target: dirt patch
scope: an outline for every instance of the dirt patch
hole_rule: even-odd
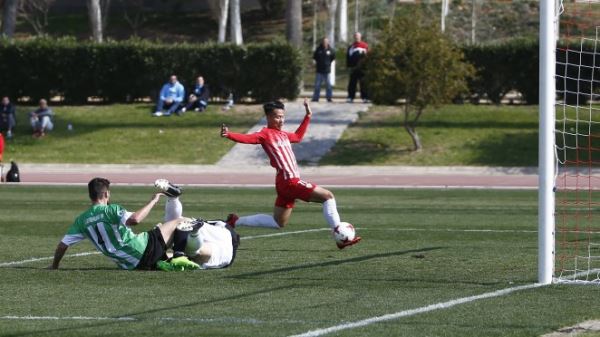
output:
[[[578,324],[574,326],[562,328],[555,332],[544,335],[540,337],[570,337],[586,335],[589,333],[600,333],[600,320],[589,320],[591,321],[586,321]]]

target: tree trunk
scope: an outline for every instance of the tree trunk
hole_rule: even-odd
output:
[[[359,26],[360,20],[360,2],[359,0],[355,0],[355,11],[354,20],[355,18],[354,27],[354,32],[359,32],[360,30],[360,24]]]
[[[242,30],[241,17],[240,4],[240,0],[230,0],[230,26],[231,32],[230,30],[231,41],[236,45],[243,45]]]
[[[336,17],[338,0],[327,0],[328,18],[326,29],[326,35],[328,38],[331,46],[335,49],[335,37]]]
[[[410,136],[412,140],[413,144],[413,151],[418,152],[422,150],[422,146],[420,138],[416,129],[416,125],[422,113],[422,110],[417,110],[416,114],[414,119],[410,120],[410,112],[409,105],[407,104],[405,105],[404,116],[405,116],[404,121],[404,127],[407,132]]]
[[[287,0],[286,13],[286,36],[291,45],[299,49],[302,48],[302,0]]]
[[[348,5],[347,0],[339,0],[339,32],[338,39],[340,43],[346,44],[348,41]]]
[[[229,1],[230,0],[219,0],[220,8],[219,24],[218,31],[218,43],[224,43],[226,40],[226,31],[228,19]]]
[[[101,11],[100,0],[88,0],[88,12],[92,33],[92,40],[99,43],[103,41],[102,20],[102,15]]]
[[[17,15],[17,11],[19,3],[19,0],[4,0],[3,8],[2,25],[2,35],[3,35],[11,39],[14,35],[16,24]]]

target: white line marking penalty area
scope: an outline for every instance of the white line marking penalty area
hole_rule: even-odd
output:
[[[478,295],[471,296],[434,304],[422,307],[369,318],[353,322],[341,324],[325,328],[313,330],[300,334],[289,336],[290,337],[316,337],[344,330],[357,328],[381,322],[393,320],[400,318],[407,317],[442,309],[453,307],[457,305],[464,304],[480,300],[503,296],[515,292],[544,286],[545,285],[537,283],[503,289]]]

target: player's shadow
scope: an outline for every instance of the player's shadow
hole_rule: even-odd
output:
[[[361,256],[340,260],[329,261],[327,262],[311,263],[286,267],[254,272],[246,273],[230,276],[228,277],[238,279],[281,273],[306,269],[340,265],[348,263],[362,262],[374,259],[405,255],[413,253],[418,253],[442,249],[446,247],[428,247],[424,248],[407,250],[384,253],[373,254]]]
[[[137,317],[147,314],[166,312],[204,305],[212,305],[216,303],[240,299],[257,295],[265,294],[281,290],[292,289],[293,285],[275,287],[239,294],[213,299],[209,298],[205,300],[170,306],[151,309],[143,311],[128,313],[116,316],[111,316],[114,320],[84,324],[75,327],[71,326],[70,327],[40,330],[36,330],[14,333],[2,334],[3,337],[11,337],[37,335],[51,335],[60,336],[62,332],[72,332],[76,330],[103,327],[124,323],[131,323],[147,321],[161,321],[161,317]],[[163,320],[168,322],[168,319]]]

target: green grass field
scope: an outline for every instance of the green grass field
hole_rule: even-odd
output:
[[[177,273],[121,271],[107,259],[97,255],[64,258],[61,271],[44,270],[50,259],[6,265],[7,262],[49,257],[73,218],[88,206],[85,187],[40,187],[4,185],[0,187],[0,266],[2,295],[0,299],[0,336],[286,336],[412,309],[536,282],[537,227],[536,191],[341,189],[335,190],[342,219],[354,223],[363,239],[359,245],[342,251],[336,249],[327,231],[302,232],[325,227],[319,205],[299,203],[289,226],[279,233],[288,235],[269,237],[274,231],[241,228],[242,242],[235,264],[228,269]],[[549,286],[476,301],[330,334],[337,336],[536,336],[598,316],[597,286]],[[209,218],[223,217],[229,210],[244,214],[269,210],[274,198],[272,189],[225,189],[187,188],[183,198],[184,214]],[[145,203],[152,192],[151,188],[114,186],[113,201],[133,210]],[[147,230],[163,216],[161,203],[136,230]],[[86,242],[70,248],[69,254],[93,251],[92,245]]]

